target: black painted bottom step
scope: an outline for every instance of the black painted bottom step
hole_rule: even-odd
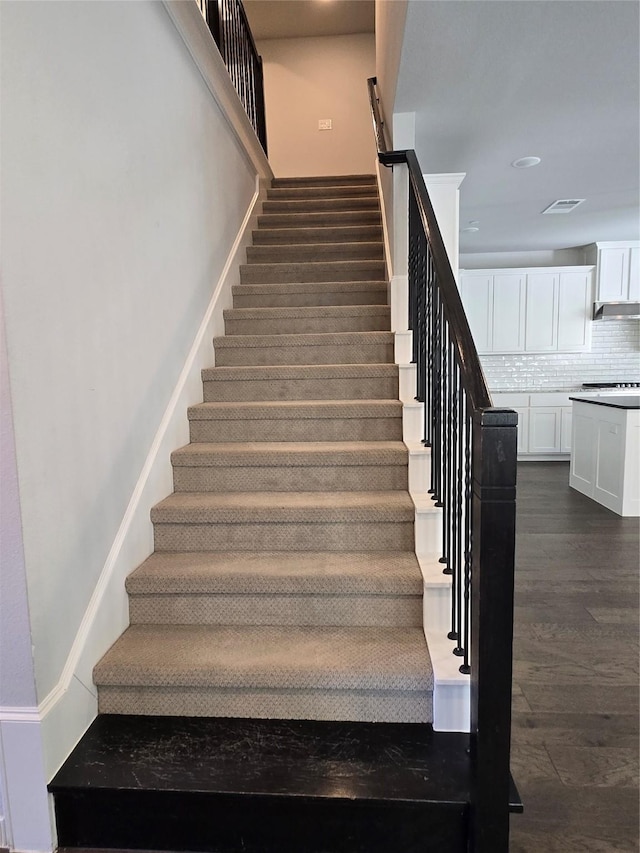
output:
[[[210,853],[425,853],[461,853],[466,850],[469,791],[469,736],[462,734],[434,733],[428,725],[99,715],[48,788],[54,795],[59,845],[64,848],[105,848],[206,851]]]

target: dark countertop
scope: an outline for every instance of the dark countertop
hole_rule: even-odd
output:
[[[570,400],[604,406],[628,410],[633,410],[640,409],[640,395],[612,395],[610,396],[590,396],[570,397]]]

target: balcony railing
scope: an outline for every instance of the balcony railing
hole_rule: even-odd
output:
[[[442,572],[451,576],[451,621],[448,636],[453,641],[452,654],[460,658],[460,671],[471,677],[472,800],[470,849],[478,853],[507,853],[509,829],[511,700],[517,439],[517,415],[514,411],[494,408],[415,150],[389,150],[374,77],[367,81],[380,163],[408,170],[409,195],[408,220],[408,252],[409,328],[412,332],[413,361],[416,365],[416,399],[424,404],[423,444],[431,449],[431,498],[442,510]]]
[[[204,11],[206,20],[234,85],[263,149],[267,153],[264,86],[262,60],[258,53],[241,0],[196,0]]]

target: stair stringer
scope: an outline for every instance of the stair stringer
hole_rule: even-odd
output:
[[[422,444],[424,405],[413,398],[412,391],[415,387],[415,364],[409,363],[411,348],[411,332],[396,332],[395,352],[400,374],[400,398],[403,403],[403,440],[409,451],[409,491],[415,506],[415,548],[423,579],[423,628],[432,663],[434,680],[433,697],[433,727],[436,732],[470,732],[470,677],[459,671],[460,659],[452,653],[456,643],[448,638],[452,605],[451,576],[443,574],[440,561],[442,538],[442,510],[435,507],[429,495],[431,452]]]

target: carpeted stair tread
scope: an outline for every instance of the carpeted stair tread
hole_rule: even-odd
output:
[[[93,670],[96,685],[189,687],[306,689],[321,690],[429,691],[432,687],[432,672],[422,628],[295,626],[197,626],[135,625],[128,628]]]
[[[344,465],[367,466],[383,466],[404,464],[407,459],[407,448],[401,441],[346,442],[250,442],[222,443],[206,442],[190,444],[173,452],[171,456],[172,464],[178,466],[252,466],[257,467],[286,465],[308,467]]]
[[[345,184],[327,185],[302,187],[290,186],[278,186],[267,189],[267,200],[295,200],[318,199],[347,198],[355,197],[362,198],[378,198],[376,185],[360,184],[353,185]]]
[[[373,194],[365,197],[308,198],[302,199],[268,199],[263,202],[263,213],[293,213],[373,210],[380,211],[378,196]]]
[[[260,229],[300,227],[310,228],[317,227],[337,227],[347,225],[375,225],[381,228],[381,213],[379,208],[357,210],[336,210],[297,212],[283,212],[263,213],[258,216],[257,223]]]
[[[422,588],[422,578],[415,554],[406,552],[270,552],[249,552],[154,553],[127,578],[126,585],[129,594],[272,594],[411,595],[420,595]]]
[[[333,418],[385,418],[402,416],[402,403],[397,400],[316,400],[301,401],[277,400],[279,401],[203,403],[188,407],[188,420],[236,420],[240,419],[263,420],[291,420]]]
[[[376,184],[376,178],[374,174],[355,174],[353,175],[313,176],[307,176],[280,178],[274,178],[272,181],[272,187],[276,188],[281,187],[304,187],[345,185],[350,186],[357,185],[367,186]]]
[[[408,493],[399,491],[353,492],[265,492],[237,492],[233,493],[191,492],[173,493],[151,509],[151,519],[154,524],[220,524],[323,523],[413,522],[415,507]]]
[[[383,278],[385,273],[385,262],[381,260],[329,260],[325,261],[296,261],[277,263],[253,263],[240,265],[240,283],[251,284],[267,282],[278,283],[323,281],[328,282],[340,281],[379,280]]]
[[[372,378],[393,378],[398,376],[398,366],[394,364],[372,364],[318,364],[239,366],[227,366],[204,368],[202,372],[202,379],[206,382],[224,381],[279,380],[319,379]]]
[[[336,347],[348,345],[376,344],[391,345],[394,337],[391,331],[361,331],[281,334],[276,336],[272,335],[238,335],[218,337],[214,338],[214,349],[239,349],[288,346],[297,348],[318,346],[319,347]],[[303,356],[301,349],[299,364]]]
[[[246,247],[247,263],[267,263],[314,262],[352,260],[383,260],[384,248],[382,241],[359,241],[351,243],[317,243],[271,244]]]
[[[224,319],[289,319],[313,317],[319,317],[324,319],[348,317],[386,316],[391,313],[388,305],[346,305],[344,306],[305,306],[283,307],[261,307],[225,309],[223,313]]]
[[[366,225],[346,225],[338,226],[306,227],[270,228],[262,227],[252,232],[253,246],[332,243],[345,244],[360,242],[378,242],[382,240],[383,234],[381,225],[374,224]]]

